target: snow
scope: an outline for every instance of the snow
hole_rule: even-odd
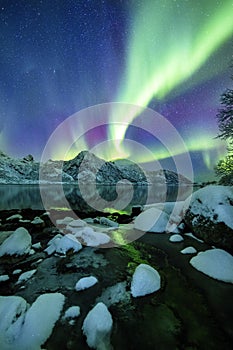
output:
[[[40,350],[42,344],[44,344],[51,334],[54,326],[60,315],[64,302],[64,296],[59,293],[53,293],[49,294],[46,294],[39,296],[29,309],[26,300],[19,296],[0,296],[0,348],[3,350]]]
[[[0,275],[0,282],[4,282],[8,280],[9,280],[9,275],[5,274],[7,275]]]
[[[21,220],[19,219],[23,219],[23,217],[19,214],[15,214],[11,216],[6,219],[6,221],[12,221],[16,219]]]
[[[63,320],[71,319],[76,318],[80,315],[80,307],[78,306],[72,306],[68,308],[65,313],[63,317]]]
[[[161,281],[159,273],[152,267],[146,264],[140,264],[136,269],[133,275],[132,281],[131,284],[131,293],[133,297],[146,296],[144,295],[150,294],[160,289],[161,285]]]
[[[102,295],[95,300],[98,302],[102,302],[108,307],[109,307],[114,304],[121,302],[129,302],[130,300],[130,294],[127,290],[126,292],[126,282],[120,282],[116,284],[107,288],[103,291]]]
[[[202,215],[207,218],[209,218],[212,222],[217,223],[224,222],[226,226],[227,226],[233,229],[233,219],[232,221],[233,213],[233,207],[232,203],[233,199],[233,188],[230,186],[216,186],[210,185],[212,186],[207,186],[195,192],[192,196],[190,204],[190,208],[191,212],[195,215]],[[195,225],[195,220],[192,224]]]
[[[227,252],[221,249],[211,249],[206,251],[198,253],[197,255],[190,260],[190,264],[199,271],[215,279],[226,282],[233,283],[233,256]]]
[[[134,223],[134,228],[143,231],[147,232],[151,232],[162,233],[166,231],[167,223],[168,225],[169,218],[168,214],[156,208],[152,207],[152,208],[148,209],[137,216]]]
[[[78,291],[84,290],[93,286],[98,282],[97,278],[93,276],[88,276],[90,277],[86,277],[82,278],[77,282],[75,286],[75,290]]]
[[[87,338],[87,343],[90,348],[93,348],[98,350],[111,349],[110,341],[110,337],[113,323],[112,317],[105,304],[100,302],[88,313],[83,323],[82,329],[84,334]]]
[[[197,252],[197,251],[194,247],[190,246],[188,247],[187,247],[182,250],[181,251],[182,254],[196,254]]]
[[[17,284],[25,282],[29,279],[35,274],[37,270],[36,269],[32,269],[34,270],[27,271],[21,274],[18,279]]]
[[[60,234],[59,234],[52,238],[48,243],[48,247],[45,250],[49,256],[55,252],[63,254],[65,254],[71,249],[73,249],[74,252],[77,252],[82,249],[82,246],[80,242],[76,239],[74,235],[70,234],[67,234],[63,236]]]
[[[172,242],[177,243],[175,242],[180,242],[184,240],[182,236],[178,234],[173,234],[175,235],[170,236],[169,241]]]
[[[14,275],[19,274],[23,271],[21,269],[17,269],[15,270],[14,270],[12,274]]]
[[[204,241],[198,238],[191,233],[185,233],[185,235],[194,239],[202,243],[204,243]]]
[[[92,229],[94,228],[89,227],[85,227],[81,229],[74,229],[73,232],[75,236],[76,237],[82,239],[83,243],[88,246],[95,247],[99,246],[103,244],[106,244],[110,242],[110,238],[108,235],[101,232],[97,232]]]
[[[7,255],[23,255],[29,253],[29,252],[31,248],[31,237],[29,233],[25,228],[21,227],[17,229],[8,237],[8,238],[4,240],[0,247],[0,256]]]
[[[36,217],[30,222],[35,225],[44,224],[44,222],[40,217]]]

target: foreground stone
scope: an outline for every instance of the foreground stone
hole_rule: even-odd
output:
[[[208,186],[195,192],[192,196],[190,204],[185,215],[185,221],[195,236],[204,240],[207,244],[214,245],[233,253],[233,188],[229,186]]]

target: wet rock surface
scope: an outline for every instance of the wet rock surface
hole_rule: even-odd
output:
[[[55,326],[52,334],[43,347],[49,350],[58,349],[89,349],[82,331],[83,322],[90,310],[100,301],[108,300],[108,309],[112,316],[113,321],[111,337],[110,341],[113,349],[203,349],[231,349],[233,340],[232,322],[233,309],[232,300],[233,286],[211,279],[192,268],[189,263],[190,257],[179,252],[186,246],[192,244],[197,250],[210,248],[206,244],[196,241],[189,237],[185,237],[184,241],[174,244],[169,241],[170,234],[146,234],[137,241],[111,249],[85,247],[78,252],[69,251],[66,255],[56,254],[49,256],[44,250],[51,239],[59,233],[58,228],[54,227],[49,218],[43,211],[23,210],[19,211],[5,211],[1,213],[1,230],[6,237],[8,231],[13,231],[23,225],[18,220],[10,223],[6,219],[12,215],[20,214],[24,220],[30,220],[25,225],[31,236],[33,244],[41,243],[32,255],[27,254],[23,256],[3,256],[0,260],[0,275],[8,275],[10,279],[0,283],[0,295],[5,296],[12,295],[21,296],[31,305],[41,294],[59,292],[65,296],[65,302],[63,312],[73,305],[79,305],[81,314],[72,323],[64,322],[61,316]],[[161,278],[161,288],[154,293],[142,297],[134,298],[130,295],[130,287],[133,275],[136,269],[140,264],[147,264],[157,270]],[[95,276],[99,281],[90,288],[79,292],[75,291],[75,284],[82,277]],[[25,282],[16,284],[20,274],[36,269],[36,272]],[[40,228],[30,222],[37,216],[43,219],[45,226]],[[18,274],[12,274],[16,270],[23,270]],[[113,214],[108,219],[116,219]],[[65,212],[64,217],[70,215]]]

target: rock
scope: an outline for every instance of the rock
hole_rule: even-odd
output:
[[[87,289],[93,286],[98,282],[97,278],[93,276],[88,276],[90,277],[86,277],[82,278],[76,283],[75,288],[76,291],[79,291]]]
[[[101,301],[88,313],[83,323],[82,329],[84,334],[87,338],[87,343],[90,348],[99,349],[97,350],[106,349],[110,349],[110,337],[112,329],[113,322],[112,317],[106,306]]]
[[[138,297],[153,293],[161,288],[161,281],[159,273],[152,267],[146,264],[140,264],[136,269],[133,275],[133,278],[131,284],[131,293],[133,297]]]
[[[134,224],[134,228],[142,231],[147,232],[163,233],[167,230],[166,229],[169,219],[169,215],[164,212],[156,208],[151,207],[153,208],[148,209],[143,212],[137,217],[136,218]]]
[[[17,229],[2,243],[0,247],[0,257],[4,255],[23,255],[29,253],[31,248],[31,237],[27,230],[25,228],[21,227]]]
[[[190,228],[194,235],[203,240],[207,243],[226,250],[233,253],[233,188],[229,186],[207,186],[195,192],[192,196],[190,204],[185,215],[185,222]]]
[[[178,234],[173,234],[175,235],[170,236],[169,241],[174,243],[183,241],[184,240],[182,236]]]
[[[233,283],[233,256],[227,252],[221,249],[213,249],[198,253],[197,255],[190,260],[190,264],[199,271],[215,279],[226,282]]]

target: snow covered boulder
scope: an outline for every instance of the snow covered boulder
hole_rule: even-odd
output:
[[[95,285],[98,281],[96,277],[92,276],[88,276],[90,277],[84,277],[82,278],[76,283],[75,288],[76,291],[80,291],[91,287]]]
[[[161,281],[159,273],[152,267],[146,264],[140,264],[136,269],[133,275],[133,277],[131,285],[131,293],[133,297],[138,297],[153,293],[161,288]]]
[[[51,334],[54,326],[60,315],[64,302],[64,296],[59,293],[53,293],[49,294],[46,294],[39,296],[29,309],[26,300],[19,296],[0,296],[0,349],[11,350],[27,350],[31,349],[39,350]]]
[[[195,236],[202,239],[207,243],[224,249],[233,254],[233,188],[229,186],[207,186],[193,193],[191,201],[185,215],[185,221]]]
[[[215,279],[229,283],[233,283],[233,256],[221,249],[212,249],[202,252],[198,253],[197,255],[190,260],[190,264],[199,271]]]
[[[87,338],[87,343],[89,347],[99,350],[106,349],[111,349],[110,341],[110,337],[113,323],[112,317],[105,304],[100,302],[88,313],[83,323],[82,329],[84,334]]]
[[[182,236],[178,234],[173,234],[175,235],[170,236],[169,241],[175,243],[180,242],[184,240]]]
[[[29,253],[31,248],[31,244],[32,242],[31,237],[29,233],[25,228],[21,227],[17,229],[16,229],[8,238],[4,240],[0,247],[0,257],[4,255],[23,255]]]
[[[149,232],[162,233],[166,231],[167,223],[168,225],[169,218],[168,214],[159,209],[153,207],[149,209],[148,209],[140,214],[140,215],[136,217],[134,224],[134,228],[145,232]]]

